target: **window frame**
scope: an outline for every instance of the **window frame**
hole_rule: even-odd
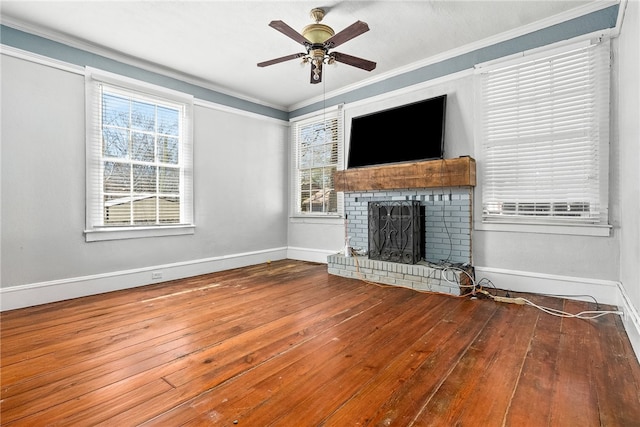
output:
[[[193,96],[159,86],[86,66],[85,70],[86,174],[86,189],[85,238],[87,242],[190,234],[194,234],[193,171]],[[180,175],[179,192],[180,196],[180,223],[132,225],[104,225],[103,175],[103,163],[101,117],[102,99],[101,86],[107,87],[113,91],[123,94],[137,100],[154,102],[158,105],[170,105],[179,107],[182,115],[180,130],[179,164]]]
[[[609,223],[608,183],[609,163],[610,121],[611,113],[610,109],[611,99],[610,89],[611,81],[611,60],[606,65],[606,82],[606,108],[603,109],[606,120],[606,126],[601,126],[604,136],[597,142],[599,153],[598,162],[599,180],[598,191],[600,210],[600,216],[596,220],[588,221],[573,221],[569,218],[557,218],[545,216],[514,216],[508,215],[488,217],[485,214],[485,207],[486,154],[483,137],[482,110],[483,104],[480,75],[489,71],[516,66],[534,61],[542,60],[575,50],[591,47],[597,48],[600,43],[605,51],[609,52],[610,39],[601,37],[596,37],[587,40],[571,41],[544,48],[518,54],[505,59],[477,65],[474,78],[476,97],[475,107],[476,111],[475,142],[478,164],[478,170],[479,180],[477,188],[481,193],[481,199],[476,217],[480,219],[475,221],[475,228],[484,231],[502,231],[594,236],[609,236],[612,227]],[[604,122],[601,115],[600,121]]]
[[[336,134],[335,143],[337,144],[336,153],[335,170],[344,170],[344,118],[343,105],[341,104],[336,106],[324,109],[320,112],[311,114],[291,120],[291,137],[292,145],[291,168],[292,172],[291,193],[291,214],[292,218],[313,218],[317,219],[328,218],[340,218],[344,216],[344,192],[335,192],[335,188],[331,188],[336,195],[336,212],[302,211],[301,207],[302,203],[301,184],[301,171],[299,163],[301,154],[301,142],[299,138],[299,129],[304,126],[308,126],[321,123],[336,120]]]

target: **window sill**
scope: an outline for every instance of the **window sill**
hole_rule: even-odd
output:
[[[600,225],[578,224],[574,225],[562,224],[527,224],[511,222],[475,222],[475,230],[484,231],[513,232],[548,234],[576,235],[602,237],[609,237],[611,232],[611,225]]]
[[[295,214],[289,218],[292,223],[310,223],[323,224],[344,223],[344,216],[339,214],[325,215],[314,215],[312,214],[306,215]]]
[[[129,239],[166,236],[185,235],[194,234],[195,230],[195,225],[179,225],[175,226],[147,227],[113,227],[89,230],[84,230],[86,242]]]

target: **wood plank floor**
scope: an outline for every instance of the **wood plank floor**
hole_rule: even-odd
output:
[[[640,426],[640,369],[618,315],[607,315],[591,321],[552,316],[533,307],[421,293],[402,288],[383,287],[327,274],[326,265],[286,260],[118,292],[6,312],[1,314],[1,422],[3,426],[90,425],[129,426],[542,426]],[[535,303],[575,313],[595,308],[595,304],[527,295]]]

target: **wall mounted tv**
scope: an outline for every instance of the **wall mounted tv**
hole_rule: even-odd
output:
[[[351,123],[351,129],[347,167],[352,168],[385,164],[444,158],[444,145],[446,104],[447,94],[440,96],[365,115],[352,118]]]

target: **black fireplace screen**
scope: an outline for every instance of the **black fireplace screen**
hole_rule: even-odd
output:
[[[415,264],[421,260],[424,246],[424,233],[423,229],[424,219],[424,210],[419,201],[381,201],[368,203],[368,224],[369,228],[368,245],[369,259],[395,262],[407,264]]]

